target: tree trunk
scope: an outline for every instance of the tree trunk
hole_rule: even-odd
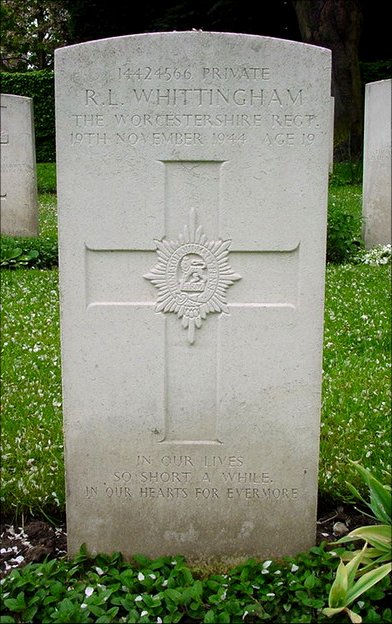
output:
[[[362,22],[361,0],[292,0],[293,5],[297,16],[299,28],[304,42],[331,49],[332,53],[332,95],[335,99],[334,146],[335,160],[359,159],[362,153],[363,135],[363,98],[358,53]]]

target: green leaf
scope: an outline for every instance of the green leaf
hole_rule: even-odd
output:
[[[9,260],[17,258],[21,255],[23,250],[20,248],[13,248],[15,249],[11,249],[5,252],[3,260]]]
[[[390,489],[374,477],[370,471],[353,461],[349,460],[351,463],[361,475],[365,483],[368,485],[370,493],[370,502],[366,504],[372,511],[376,519],[377,519],[384,524],[392,524],[392,494]]]
[[[202,581],[199,580],[195,581],[193,585],[189,588],[191,597],[196,600],[202,596],[203,590],[203,586]]]
[[[376,525],[372,526],[363,526],[351,531],[349,535],[345,536],[347,538],[358,539],[362,539],[378,549],[383,550],[391,551],[391,547],[392,527],[389,525]]]
[[[316,577],[312,574],[308,575],[310,576],[307,576],[304,582],[304,587],[307,589],[311,589],[315,586],[317,581]]]
[[[345,610],[345,607],[339,607],[335,608],[327,607],[329,608],[324,608],[322,611],[322,613],[328,617],[332,617],[338,613],[340,613]]]
[[[216,620],[215,618],[215,614],[213,610],[211,610],[207,612],[204,618],[204,623],[207,624],[215,624]]]
[[[143,567],[148,567],[151,561],[149,558],[141,554],[135,554],[137,555],[133,555],[133,560],[138,564]]]
[[[88,604],[88,610],[96,616],[98,617],[104,614],[105,612],[103,608],[90,602]]]
[[[34,605],[26,609],[23,613],[23,621],[28,622],[29,622],[33,621],[34,617],[38,610],[38,607]]]
[[[173,589],[166,589],[164,593],[164,596],[168,598],[172,601],[177,605],[181,603],[182,601],[182,593],[177,590]]]
[[[16,598],[8,598],[4,600],[4,603],[7,608],[14,612],[21,612],[25,610],[26,606],[24,594],[23,592],[20,592],[17,596]]]
[[[360,615],[358,614],[357,614],[349,609],[346,609],[347,614],[353,624],[360,624],[362,623],[362,619]]]
[[[104,615],[100,617],[96,620],[96,624],[107,624],[113,622],[118,612],[118,607],[113,607],[107,611]]]
[[[329,607],[334,608],[342,607],[346,606],[347,602],[346,596],[348,588],[348,576],[347,569],[342,560],[339,564],[336,574],[335,579],[331,587],[329,595],[329,602],[328,600]]]
[[[388,563],[374,570],[372,570],[360,577],[353,587],[348,590],[347,595],[347,605],[355,600],[363,593],[369,589],[392,571],[392,564]]]
[[[365,544],[362,550],[356,552],[358,553],[350,560],[346,567],[348,578],[348,585],[350,588],[353,584],[359,567],[363,559],[366,554],[367,548],[367,544]]]

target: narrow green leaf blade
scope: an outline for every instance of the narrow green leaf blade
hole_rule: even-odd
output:
[[[347,600],[346,604],[349,604],[355,600],[363,593],[369,589],[392,571],[392,564],[388,563],[363,575],[355,584],[354,586],[347,591]]]
[[[348,603],[347,600],[348,580],[348,576],[346,567],[341,560],[338,567],[335,578],[330,590],[328,603],[331,608],[345,607]]]

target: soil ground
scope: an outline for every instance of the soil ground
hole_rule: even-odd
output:
[[[55,526],[43,520],[37,519],[28,519],[23,527],[17,526],[4,522],[0,524],[0,578],[2,578],[14,568],[20,568],[31,562],[41,562],[46,558],[56,558],[65,557],[67,552],[67,544],[65,520]],[[370,518],[352,506],[341,504],[331,504],[327,505],[319,505],[319,518],[317,522],[317,545],[324,541],[333,542],[357,527],[374,523]]]

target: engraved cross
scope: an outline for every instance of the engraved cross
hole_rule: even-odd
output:
[[[220,396],[220,353],[222,338],[221,326],[225,319],[250,309],[254,312],[280,308],[285,315],[295,315],[298,301],[298,272],[299,242],[287,248],[248,251],[236,248],[235,231],[229,241],[210,235],[208,230],[213,214],[216,221],[215,230],[219,232],[219,197],[221,161],[207,162],[172,161],[164,163],[166,170],[165,197],[166,237],[155,240],[151,232],[151,248],[142,250],[128,249],[98,249],[86,244],[86,261],[87,269],[86,300],[87,308],[91,313],[100,306],[130,306],[136,309],[150,306],[152,315],[158,315],[164,320],[165,344],[164,371],[164,429],[159,442],[175,444],[219,444]],[[189,212],[190,200],[197,205]],[[200,191],[200,178],[205,190]],[[186,335],[177,317],[181,318]]]

